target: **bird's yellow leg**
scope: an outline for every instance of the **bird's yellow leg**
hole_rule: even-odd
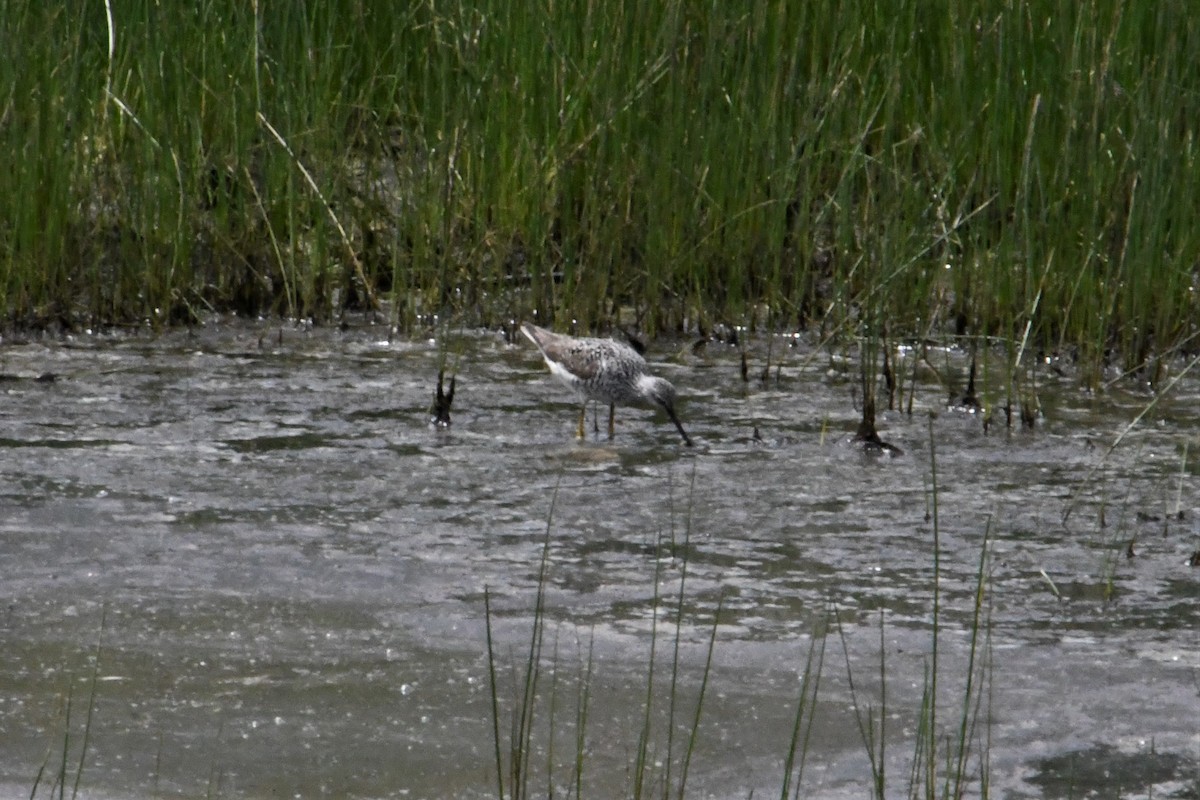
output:
[[[586,404],[581,407],[579,416],[577,434],[577,438],[581,440],[585,440],[585,426]]]

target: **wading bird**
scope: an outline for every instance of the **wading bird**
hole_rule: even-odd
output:
[[[575,337],[555,333],[528,323],[522,323],[521,330],[539,349],[552,374],[576,393],[582,403],[577,434],[580,439],[585,438],[584,429],[586,402],[592,400],[609,405],[609,438],[614,435],[615,404],[649,405],[662,408],[677,428],[687,446],[692,446],[692,442],[675,413],[675,389],[667,380],[647,374],[645,360],[629,345],[610,339]]]

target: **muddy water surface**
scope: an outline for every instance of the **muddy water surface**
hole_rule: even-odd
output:
[[[941,576],[937,728],[957,739],[982,547],[988,537],[981,671],[968,794],[978,794],[983,752],[991,797],[1200,797],[1200,570],[1187,563],[1200,546],[1200,381],[1185,379],[1109,454],[1109,446],[1152,397],[1123,383],[1096,397],[1082,392],[1072,371],[1044,366],[1036,375],[1044,415],[1032,430],[984,432],[979,417],[946,402],[965,372],[960,353],[936,351],[916,390],[915,414],[882,413],[881,434],[904,450],[902,457],[868,456],[846,442],[855,425],[853,365],[776,340],[770,383],[742,382],[737,351],[714,343],[700,354],[655,341],[648,356],[681,392],[680,414],[698,446],[686,449],[661,413],[620,409],[615,440],[574,441],[575,408],[526,343],[508,344],[499,332],[389,343],[386,328],[360,325],[341,331],[222,321],[188,332],[3,342],[0,360],[0,795],[28,797],[44,764],[39,797],[64,769],[83,797],[484,797],[497,795],[484,600],[490,600],[505,759],[519,673],[526,663],[542,552],[546,552],[543,670],[534,702],[532,795],[571,792],[581,684],[587,685],[582,788],[592,798],[630,795],[649,681],[653,705],[646,785],[676,784],[715,623],[712,665],[687,784],[689,797],[778,796],[806,660],[823,642],[825,655],[801,785],[805,796],[858,798],[868,795],[872,770],[853,712],[887,705],[883,728],[888,794],[903,795],[914,759],[922,691],[932,657],[934,459]],[[443,355],[458,367],[451,429],[429,426],[429,404]],[[677,734],[667,743],[671,663],[678,633]],[[762,341],[750,345],[752,367],[767,355]]]

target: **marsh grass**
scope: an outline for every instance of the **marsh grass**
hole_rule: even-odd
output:
[[[988,747],[978,745],[978,724],[986,695],[982,691],[985,681],[990,681],[991,671],[983,656],[990,651],[990,624],[987,614],[988,557],[992,525],[989,518],[982,538],[970,619],[968,655],[964,673],[961,706],[955,726],[945,733],[938,727],[938,679],[946,669],[939,662],[939,646],[943,616],[941,593],[941,556],[936,448],[931,416],[929,429],[931,492],[932,557],[934,568],[930,659],[926,672],[925,688],[919,727],[925,736],[918,736],[908,794],[914,798],[961,798],[972,776],[970,760],[973,754],[977,757],[980,795],[986,798],[988,783]]]
[[[937,465],[931,420],[930,431],[931,458],[928,520],[931,524],[933,573],[931,643],[925,669],[913,752],[910,760],[906,795],[914,800],[948,800],[963,797],[974,779],[979,797],[989,797],[990,741],[989,728],[980,722],[990,713],[991,656],[988,553],[991,539],[991,519],[987,523],[982,540],[970,615],[967,660],[961,674],[946,676],[948,668],[939,655],[944,613],[941,595],[941,563]],[[846,634],[839,615],[834,614],[845,663],[851,711],[869,763],[871,796],[881,800],[888,797],[887,761],[888,677],[886,653],[886,616],[881,609],[879,619],[878,701],[873,703],[856,683]],[[957,717],[939,721],[940,706],[939,681],[949,677],[963,681]]]
[[[859,336],[864,313],[887,323],[893,337],[941,332],[1006,337],[1024,348],[1076,353],[1096,384],[1116,353],[1125,369],[1148,369],[1196,335],[1200,192],[1196,119],[1200,119],[1200,24],[1184,5],[1104,1],[1067,7],[1046,1],[870,5],[776,0],[752,8],[671,0],[640,6],[563,4],[298,2],[276,6],[218,0],[198,6],[122,0],[72,6],[0,0],[0,36],[9,46],[0,73],[0,250],[0,315],[16,326],[192,322],[211,310],[330,319],[346,309],[378,307],[402,331],[438,314],[488,324],[537,310],[593,329],[618,323],[695,330],[719,320]]]
[[[45,757],[34,778],[30,792],[30,800],[35,799],[47,776],[47,771],[54,761],[52,776],[48,792],[50,797],[64,800],[70,784],[70,797],[74,800],[79,793],[90,744],[101,663],[102,648],[107,617],[107,604],[102,607],[99,633],[92,658],[88,685],[87,704],[77,747],[73,737],[73,717],[75,674],[68,673],[68,683],[63,702],[63,717],[61,746],[56,748],[57,743],[52,743],[48,746]]]
[[[991,519],[984,528],[969,609],[965,663],[953,663],[943,655],[941,646],[947,609],[943,598],[938,469],[931,416],[927,519],[931,529],[930,556],[933,569],[930,637],[905,792],[912,800],[952,800],[973,792],[988,798],[990,783],[990,728],[992,676],[990,581]],[[639,721],[626,740],[628,797],[686,798],[692,757],[696,749],[717,646],[724,594],[717,600],[692,714],[684,713],[681,650],[684,632],[695,480],[693,471],[682,537],[674,529],[674,507],[670,531],[656,540],[648,648]],[[535,753],[545,753],[541,776],[547,798],[563,792],[579,799],[595,792],[585,777],[592,754],[587,745],[592,688],[598,674],[591,640],[575,669],[573,729],[565,738],[574,745],[570,774],[564,778],[554,752],[563,715],[571,711],[560,702],[559,675],[570,670],[560,659],[557,636],[549,660],[543,657],[553,515],[556,487],[541,551],[529,643],[522,662],[512,663],[508,733],[503,735],[501,691],[490,594],[485,590],[484,602],[497,798],[529,798]],[[803,779],[815,737],[819,737],[816,710],[821,699],[826,645],[835,628],[842,647],[850,706],[867,758],[871,797],[889,798],[887,721],[896,711],[889,708],[885,613],[879,612],[878,700],[873,700],[856,680],[847,635],[836,605],[813,630],[801,673],[786,749],[781,748],[780,800],[804,796]],[[660,609],[675,618],[669,659],[661,658]],[[678,591],[669,604],[660,591],[668,568],[679,570]],[[549,697],[538,688],[549,676]]]
[[[531,796],[530,783],[535,776],[545,779],[544,796],[554,797],[557,787],[566,787],[566,794],[582,798],[586,792],[587,730],[594,674],[593,641],[589,638],[586,657],[578,664],[575,680],[573,731],[567,734],[573,745],[571,772],[566,778],[559,776],[555,749],[564,710],[559,698],[559,676],[565,670],[556,639],[549,660],[543,657],[546,617],[545,593],[550,565],[550,544],[556,488],[541,551],[529,646],[523,661],[511,663],[512,696],[509,705],[511,720],[507,735],[502,735],[500,689],[490,593],[485,590],[485,620],[497,797],[522,798]],[[693,710],[684,718],[681,650],[684,636],[687,565],[691,532],[690,518],[680,539],[674,530],[658,539],[655,549],[655,578],[643,705],[629,774],[631,797],[685,797],[688,777],[702,719],[723,599],[718,597]],[[674,614],[675,621],[664,691],[659,684],[660,611]],[[669,563],[679,568],[679,586],[674,609],[658,589]],[[540,751],[546,755],[541,774],[537,775],[533,757]],[[538,689],[547,678],[551,684],[548,700]],[[688,735],[676,740],[682,725]],[[535,742],[534,728],[544,732]]]

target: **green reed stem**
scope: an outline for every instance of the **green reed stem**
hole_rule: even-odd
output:
[[[594,632],[589,637],[588,655],[577,690],[576,733],[575,746],[574,779],[575,798],[579,799],[583,798],[583,786],[584,758],[590,693],[594,663]]]
[[[940,577],[941,572],[937,466],[933,419],[931,414],[928,423],[929,428],[933,554],[932,627],[931,661],[928,676],[928,686],[926,763],[928,791],[932,792],[936,782],[937,754],[937,688],[939,669]]]
[[[790,792],[794,798],[799,796],[815,716],[815,709],[823,664],[827,630],[822,629],[813,631],[802,679],[784,770],[780,793],[781,800],[788,800]]]
[[[697,742],[704,703],[712,666],[712,658],[715,648],[716,637],[725,596],[723,591],[718,597],[706,652],[706,658],[695,711],[681,768],[677,796],[679,800],[684,800],[686,793],[686,784],[692,757]]]
[[[649,743],[652,735],[652,712],[654,705],[655,669],[658,639],[658,614],[660,599],[660,588],[663,566],[662,551],[663,539],[660,534],[656,542],[654,585],[650,609],[651,613],[651,631],[650,646],[646,676],[646,687],[643,703],[643,718],[638,740],[637,752],[634,767],[632,794],[634,798],[641,798],[646,788],[646,772],[649,761],[648,756]]]
[[[100,626],[94,653],[87,708],[80,752],[72,789],[72,800],[77,797],[90,742],[98,679],[100,670],[103,639],[106,628],[107,614],[107,600],[102,605]]]
[[[979,644],[979,634],[983,626],[982,613],[985,597],[988,556],[992,519],[988,518],[980,548],[980,555],[973,600],[968,661],[966,672],[966,684],[963,690],[963,705],[956,751],[956,763],[952,773],[954,784],[944,796],[948,798],[962,797],[965,790],[964,784],[967,778],[967,761],[970,750],[970,729],[977,714],[979,697],[976,697],[975,683],[976,677],[976,661]],[[973,702],[976,707],[976,714],[970,713]]]
[[[485,623],[492,718],[494,752],[497,782],[497,796],[500,800],[504,800],[504,773],[499,723],[499,709],[498,690],[495,665],[495,654],[493,642],[492,618],[489,587],[485,586],[484,591]]]
[[[886,685],[883,613],[880,609],[880,664],[881,700],[878,739],[879,751],[876,755],[876,738],[874,709],[868,705],[865,714],[859,704],[859,692],[855,685],[845,631],[835,605],[834,614],[845,663],[852,710],[859,733],[868,757],[872,778],[873,796],[881,800],[885,797],[885,777],[884,744],[886,709]]]

